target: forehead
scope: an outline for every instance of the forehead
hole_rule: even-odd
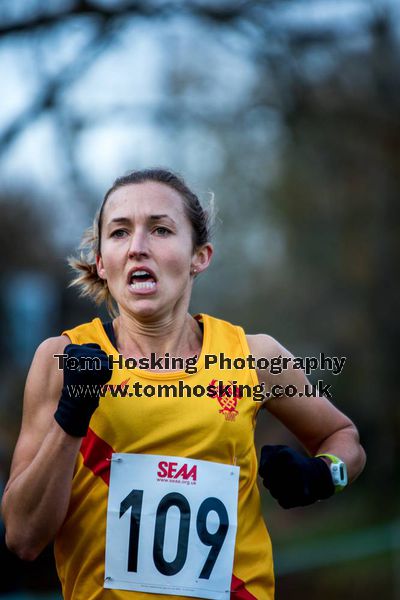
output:
[[[166,214],[177,221],[187,220],[185,215],[183,199],[177,191],[167,185],[156,182],[146,182],[125,185],[119,188],[110,195],[104,207],[103,218],[105,224],[114,218],[119,217],[138,218],[156,214]]]

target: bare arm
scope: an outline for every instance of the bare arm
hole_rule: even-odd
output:
[[[298,439],[311,455],[326,453],[334,454],[343,460],[346,464],[350,483],[363,471],[366,459],[364,450],[360,444],[358,432],[353,422],[324,397],[309,397],[297,395],[293,397],[268,398],[265,402],[265,408],[286,426]],[[294,369],[290,367],[275,376],[266,371],[258,371],[260,383],[264,383],[269,391],[274,384],[285,386],[290,384],[295,386],[299,392],[303,389],[305,384],[311,385],[301,369]],[[256,357],[264,357],[269,359],[280,356],[293,358],[291,354],[271,336],[261,335],[247,336],[251,353]]]
[[[75,461],[81,444],[81,438],[69,436],[58,425],[53,416],[58,404],[63,383],[63,373],[57,367],[57,360],[53,358],[54,354],[61,353],[70,339],[65,336],[48,339],[39,346],[32,363],[26,383],[22,424],[12,463],[10,477],[5,489],[2,501],[2,512],[6,528],[6,542],[8,547],[25,560],[33,560],[54,537],[65,517],[68,507]]]

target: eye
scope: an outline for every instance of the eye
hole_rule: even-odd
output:
[[[165,227],[161,226],[157,226],[154,231],[159,235],[163,237],[171,233],[171,231]]]
[[[121,229],[118,229],[114,231],[110,234],[110,237],[121,238],[128,234],[127,233],[125,230]]]

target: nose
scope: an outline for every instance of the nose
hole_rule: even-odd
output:
[[[148,256],[149,253],[148,240],[146,232],[140,229],[136,229],[132,234],[130,242],[129,251],[129,258],[135,258],[139,256]]]

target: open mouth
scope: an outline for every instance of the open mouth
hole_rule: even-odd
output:
[[[153,275],[149,271],[145,270],[137,270],[132,273],[130,277],[130,281],[129,283],[130,287],[134,290],[149,290],[154,289],[156,285],[156,281]]]

